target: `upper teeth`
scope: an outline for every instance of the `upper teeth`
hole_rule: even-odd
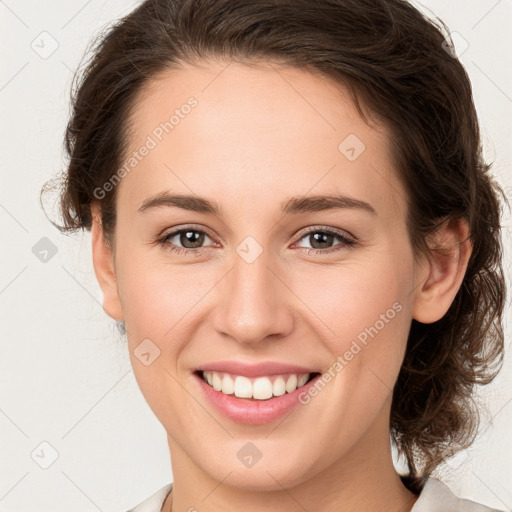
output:
[[[214,371],[203,371],[203,379],[216,390],[229,395],[233,394],[237,397],[242,398],[252,398],[260,400],[264,400],[276,396],[281,396],[286,392],[290,393],[306,383],[310,376],[310,373],[302,374],[290,374],[267,377],[260,377],[253,379],[243,376],[237,376],[226,373],[221,373]]]

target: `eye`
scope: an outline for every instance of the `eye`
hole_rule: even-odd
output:
[[[158,242],[169,250],[181,254],[201,254],[203,249],[207,249],[202,245],[206,239],[211,239],[205,231],[191,227],[186,227],[168,233],[158,240]]]
[[[306,239],[311,244],[312,248],[303,247],[307,253],[324,254],[333,252],[354,246],[356,244],[355,240],[349,238],[342,233],[334,229],[326,227],[316,227],[302,234],[300,240]],[[336,239],[340,242],[338,243],[334,243]]]

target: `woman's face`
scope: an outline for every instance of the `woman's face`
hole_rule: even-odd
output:
[[[230,485],[253,490],[280,489],[313,477],[335,464],[353,468],[389,449],[389,415],[392,392],[404,355],[417,289],[424,276],[414,264],[405,224],[405,196],[391,163],[388,133],[363,123],[346,91],[327,80],[300,70],[266,65],[254,67],[233,63],[190,67],[167,72],[151,82],[134,109],[125,172],[118,189],[115,265],[118,298],[105,297],[105,309],[126,325],[131,361],[141,391],[168,434],[173,461]],[[268,362],[301,367],[300,373],[324,373],[310,394],[313,384],[305,384],[299,391],[264,400],[230,397],[205,383],[195,372],[219,362],[254,364]],[[270,376],[270,389],[280,393],[276,373],[293,384],[290,368],[268,368],[254,372],[253,377]],[[252,375],[245,367],[231,367],[232,377]],[[191,197],[186,201],[162,200],[164,194]],[[263,377],[257,387],[265,394],[269,385]],[[321,200],[320,196],[342,196],[351,199]],[[219,363],[219,380],[225,375]],[[214,214],[206,204],[219,208]],[[247,380],[239,379],[239,391]]]

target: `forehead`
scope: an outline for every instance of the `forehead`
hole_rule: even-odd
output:
[[[200,67],[189,65],[161,73],[147,85],[139,95],[130,115],[129,147],[122,164],[132,160],[120,185],[119,193],[135,208],[149,195],[170,190],[216,198],[217,202],[225,202],[227,209],[280,207],[280,198],[308,194],[339,193],[361,198],[373,204],[379,213],[387,217],[403,215],[405,202],[403,189],[391,164],[389,136],[384,126],[368,126],[360,117],[347,90],[330,79],[301,70],[264,63],[250,66],[232,62],[220,64],[201,63]],[[237,198],[246,200],[242,205]]]

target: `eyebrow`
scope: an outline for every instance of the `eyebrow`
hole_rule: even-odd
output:
[[[298,214],[308,212],[332,209],[358,209],[369,213],[376,216],[377,212],[373,206],[367,202],[358,199],[343,195],[316,195],[314,196],[296,196],[289,199],[281,204],[283,213],[288,214]],[[139,213],[143,213],[149,210],[164,207],[176,207],[191,211],[221,216],[221,209],[217,202],[204,198],[192,195],[171,194],[167,192],[163,192],[144,201],[138,209]]]

